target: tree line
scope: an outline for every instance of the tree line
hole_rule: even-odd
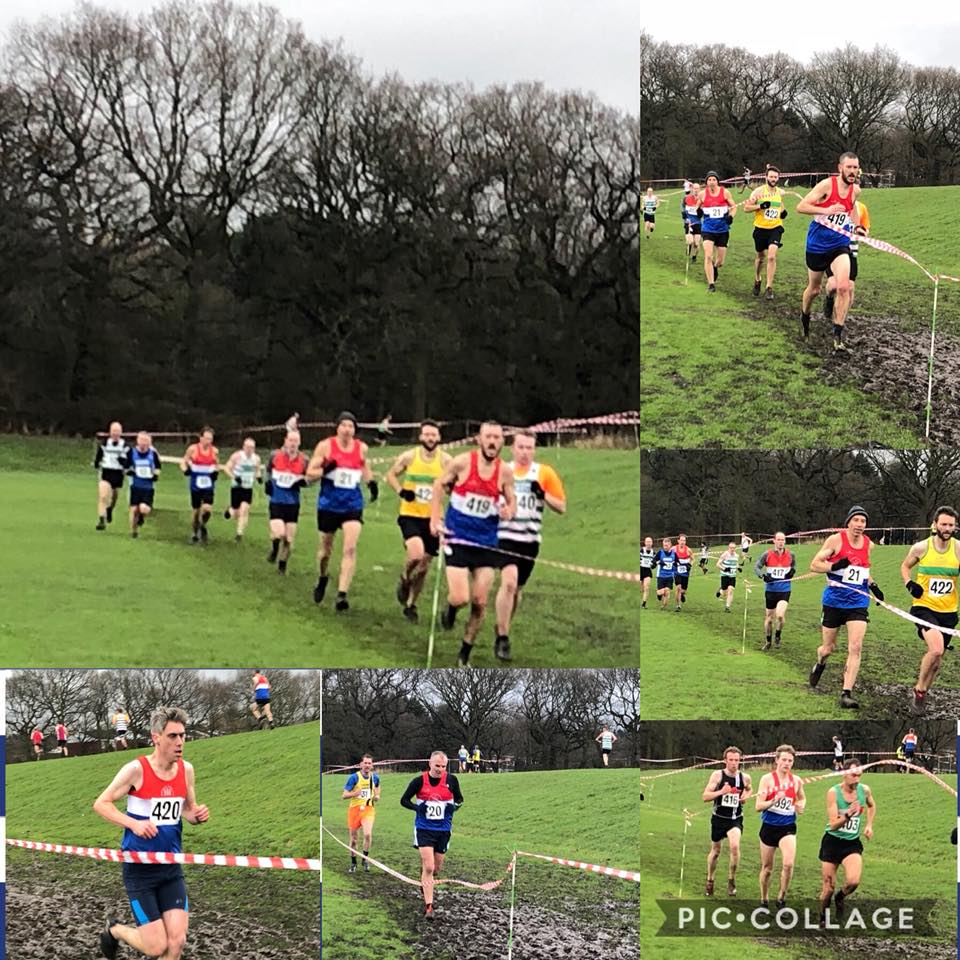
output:
[[[560,415],[634,408],[637,394],[639,280],[636,268],[639,189],[639,120],[578,92],[556,92],[534,82],[475,91],[465,84],[408,83],[395,74],[374,80],[342,45],[310,40],[275,9],[216,0],[200,5],[171,2],[139,17],[83,4],[68,18],[18,26],[4,47],[0,97],[0,428],[90,432],[112,418],[180,430],[217,417],[218,425],[281,421],[295,408],[307,419],[326,419],[347,405],[366,418],[389,409],[397,419],[488,417],[521,424]]]
[[[324,671],[324,767],[356,764],[364,752],[371,752],[376,760],[426,758],[436,748],[454,757],[461,742],[470,749],[479,744],[483,758],[512,756],[516,770],[581,768],[600,765],[599,748],[594,739],[605,722],[619,738],[612,753],[611,766],[636,764],[639,727],[639,673],[635,670],[530,670],[488,671],[363,669]]]
[[[781,51],[768,56],[721,44],[697,45],[656,42],[646,33],[641,39],[641,144],[645,178],[704,177],[708,168],[720,171],[721,178],[740,175],[744,165],[756,171],[769,161],[786,170],[833,171],[838,154],[849,149],[858,154],[864,171],[892,171],[897,185],[937,185],[955,183],[960,175],[960,73],[953,67],[913,67],[886,46],[864,51],[852,44],[813,55],[806,64]]]
[[[109,748],[115,733],[110,717],[121,710],[130,716],[128,740],[131,746],[150,746],[150,715],[159,706],[179,706],[189,715],[188,738],[211,737],[251,730],[252,671],[238,671],[231,679],[187,669],[105,670],[52,669],[16,671],[8,675],[6,693],[7,756],[11,763],[31,757],[29,737],[36,726],[44,733],[47,750],[55,745],[54,726],[62,721],[68,728],[71,754],[93,753]],[[274,721],[279,726],[320,720],[321,698],[319,671],[275,671],[268,672]]]

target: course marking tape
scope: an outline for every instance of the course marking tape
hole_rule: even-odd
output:
[[[914,264],[933,282],[937,282],[936,277],[911,256],[890,243],[867,236],[857,236],[859,242],[883,252],[894,254]],[[813,217],[813,221],[830,230],[853,240],[850,232],[828,221],[825,216],[818,215]]]
[[[640,882],[640,872],[598,865],[517,850],[517,855],[530,857],[557,864],[567,866],[602,875],[611,876],[636,882]]]
[[[146,864],[173,864],[204,865],[317,871],[321,870],[321,860],[310,858],[240,855],[178,853],[168,852],[128,851],[105,848],[97,848],[6,838],[7,845],[38,851],[82,856],[106,861]]]

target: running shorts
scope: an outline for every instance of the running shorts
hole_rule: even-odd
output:
[[[837,837],[829,833],[824,833],[821,842],[819,853],[819,861],[839,864],[848,856],[863,853],[863,846],[860,839],[845,839]]]
[[[856,621],[869,622],[869,608],[866,606],[854,608],[844,608],[823,605],[822,609],[821,626],[828,628],[838,628],[849,622]]]
[[[397,520],[404,542],[414,538],[420,538],[423,543],[425,553],[432,557],[436,557],[439,552],[439,538],[430,533],[430,522],[428,518],[399,515]]]

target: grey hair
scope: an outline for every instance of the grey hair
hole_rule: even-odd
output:
[[[432,761],[434,757],[440,756],[447,760],[449,759],[445,752],[438,750],[434,750],[430,755],[430,760]]]
[[[157,708],[152,712],[150,724],[151,732],[158,735],[162,734],[167,724],[171,722],[182,723],[185,727],[188,723],[188,717],[186,713],[183,709],[176,707],[162,706]]]

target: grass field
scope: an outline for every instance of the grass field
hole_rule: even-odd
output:
[[[210,808],[210,821],[200,826],[184,825],[184,850],[191,852],[319,857],[320,853],[319,798],[319,723],[314,723],[187,743],[184,755],[195,766],[197,800]],[[118,848],[122,832],[91,811],[91,804],[123,764],[144,751],[127,752],[14,764],[6,767],[6,829],[8,837],[66,844]],[[188,866],[184,869],[191,905],[191,923],[202,935],[205,924],[240,918],[245,926],[264,924],[259,947],[307,946],[319,936],[320,878],[316,872]],[[47,897],[56,898],[85,915],[72,919],[93,941],[102,918],[95,909],[107,901],[129,918],[118,864],[9,848],[7,867],[8,897],[29,890],[27,902],[33,909]],[[33,916],[33,924],[47,929],[51,944],[57,944],[56,927]],[[17,956],[15,934],[9,933],[10,956]],[[269,917],[262,910],[263,902],[270,902]]]
[[[96,532],[96,486],[89,442],[1,437],[0,499],[15,506],[0,517],[0,538],[7,546],[0,564],[7,600],[0,615],[0,637],[6,666],[138,666],[229,667],[253,662],[269,667],[423,666],[426,660],[434,571],[420,600],[421,623],[409,625],[393,596],[403,557],[394,493],[381,481],[381,502],[367,508],[348,614],[333,613],[334,582],[322,607],[312,604],[317,541],[314,490],[305,491],[299,533],[286,579],[265,562],[268,545],[265,498],[258,490],[245,542],[233,543],[234,526],[221,518],[229,496],[225,485],[218,491],[208,547],[189,546],[190,512],[185,478],[170,464],[157,485],[156,510],[137,541],[129,538],[124,505],[105,534]],[[618,581],[569,573],[539,563],[511,630],[515,667],[621,666],[637,662],[636,589]],[[569,514],[545,520],[544,558],[626,571],[637,567],[639,457],[635,451],[550,449],[541,458],[557,467],[567,487]],[[461,613],[460,626],[450,634],[438,631],[433,666],[454,666],[465,616]],[[494,666],[492,598],[472,662],[479,666]],[[330,571],[339,569],[339,537]],[[125,488],[117,508],[128,502]]]
[[[641,241],[641,358],[642,440],[647,445],[665,447],[719,446],[730,447],[847,447],[870,441],[894,447],[922,444],[926,378],[925,356],[929,348],[933,285],[914,265],[896,256],[861,246],[859,280],[845,338],[854,353],[838,360],[832,355],[830,324],[821,318],[823,296],[815,302],[811,341],[800,338],[799,305],[806,278],[804,247],[809,218],[792,212],[799,198],[787,196],[788,218],[775,281],[776,300],[771,303],[752,297],[753,268],[752,215],[738,213],[716,293],[707,295],[702,253],[690,267],[688,285],[684,286],[684,243],[677,197],[660,210],[653,239]],[[946,240],[938,210],[960,198],[960,187],[865,190],[873,235],[906,251],[931,271],[960,277],[960,255]],[[952,436],[950,405],[944,392],[953,378],[953,349],[960,334],[960,285],[943,282],[939,295],[932,437]]]
[[[443,873],[448,877],[483,883],[503,876],[513,848],[635,870],[640,856],[636,826],[640,812],[638,771],[597,769],[459,776],[466,804],[455,816],[453,836]],[[327,837],[324,842],[324,951],[337,944],[336,954],[366,960],[419,958],[425,949],[438,959],[474,957],[466,945],[454,946],[467,930],[485,951],[475,955],[485,957],[506,956],[510,883],[490,892],[437,888],[438,927],[425,930],[419,918],[420,891],[374,869],[369,873],[346,874],[350,854]],[[638,884],[589,874],[574,869],[520,857],[516,891],[515,957],[554,957],[554,939],[573,956],[634,956],[637,950]],[[419,858],[411,843],[412,813],[399,806],[399,798],[414,773],[383,775],[381,802],[377,808],[372,855],[407,876],[419,879]],[[346,803],[340,799],[346,775],[323,777],[324,824],[346,843]]]
[[[646,719],[691,719],[732,716],[744,719],[779,717],[818,719],[856,716],[852,711],[840,711],[838,700],[846,651],[845,630],[841,629],[837,647],[816,690],[810,689],[806,681],[820,642],[821,597],[825,579],[822,575],[796,583],[792,591],[780,651],[763,652],[764,585],[750,571],[759,549],[754,546],[751,563],[738,578],[732,614],[724,614],[724,601],[715,599],[720,574],[702,575],[696,567],[691,574],[688,601],[677,615],[672,602],[667,611],[659,611],[654,597],[642,613],[641,674],[643,678],[642,712]],[[858,715],[875,717],[905,710],[911,696],[924,647],[912,624],[873,604],[871,610],[856,691],[861,707]],[[899,566],[908,549],[904,546],[875,546],[871,554],[871,574],[885,592],[887,603],[908,610],[910,601],[899,577]],[[956,716],[960,670],[954,654],[948,651],[929,698],[928,713],[932,716]],[[818,544],[794,546],[799,576],[807,572]],[[741,655],[745,601],[747,610],[746,653]],[[746,597],[744,578],[755,584]],[[736,702],[736,714],[730,714],[730,702]]]
[[[864,870],[855,899],[932,899],[939,902],[931,917],[938,936],[931,942],[858,941],[856,948],[806,933],[802,938],[764,939],[710,937],[697,940],[655,937],[663,915],[654,901],[678,897],[685,807],[696,814],[688,831],[682,898],[702,901],[706,855],[709,849],[710,815],[700,797],[709,774],[699,769],[662,778],[646,791],[640,819],[642,856],[641,946],[644,960],[671,960],[678,956],[708,957],[712,960],[764,960],[775,952],[778,957],[803,960],[859,955],[887,958],[895,956],[928,957],[953,956],[956,936],[956,855],[948,837],[956,821],[956,799],[924,776],[865,772],[863,781],[872,788],[877,806],[874,838],[864,841]],[[806,786],[807,810],[798,820],[798,854],[787,904],[817,898],[820,886],[819,846],[826,820],[825,796],[833,778]],[[742,843],[742,857],[737,876],[738,899],[753,907],[759,900],[759,816],[748,800]],[[725,889],[727,850],[725,844],[717,870],[717,890]],[[779,857],[775,864],[772,896],[779,877]],[[714,897],[718,907],[728,902],[725,892]],[[956,787],[956,776],[943,776],[944,781]],[[824,771],[794,771],[804,776]],[[752,772],[755,785],[762,771]]]

